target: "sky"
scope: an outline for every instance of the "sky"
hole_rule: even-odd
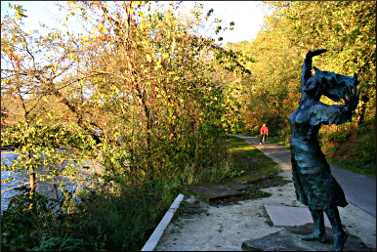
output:
[[[224,35],[224,42],[237,42],[245,40],[249,41],[255,38],[257,34],[263,25],[264,17],[272,12],[264,3],[257,1],[200,1],[204,6],[205,14],[210,8],[214,8],[214,15],[219,18],[223,19],[225,24],[229,24],[231,21],[235,22],[235,27],[233,31],[227,31]],[[183,3],[188,6],[193,5],[193,2],[188,1]]]
[[[211,8],[215,9],[213,15],[224,20],[224,24],[228,24],[232,21],[236,23],[233,31],[227,31],[223,34],[224,42],[235,42],[254,39],[261,28],[265,16],[271,13],[271,9],[267,7],[264,3],[257,1],[199,1],[204,5],[204,14]],[[25,21],[26,29],[35,30],[40,22],[46,24],[50,27],[55,27],[61,23],[65,16],[65,13],[56,6],[57,1],[1,1],[1,14],[2,18],[9,11],[8,4],[9,2],[21,5],[26,11],[26,15],[28,16]],[[189,9],[193,7],[195,3],[194,1],[183,1],[180,8]],[[162,4],[168,3],[167,1]]]

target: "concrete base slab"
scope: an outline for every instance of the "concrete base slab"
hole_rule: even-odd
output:
[[[287,228],[282,230],[265,236],[258,239],[244,241],[241,248],[245,251],[332,251],[333,241],[332,236],[330,228],[326,228],[327,240],[324,244],[318,241],[303,241],[302,236],[310,233],[313,227],[312,224],[307,224],[302,226],[291,228]],[[343,251],[374,251],[367,247],[357,236],[349,235],[344,247]]]
[[[288,227],[299,226],[304,225],[309,223],[313,223],[312,217],[308,208],[298,207],[293,207],[277,205],[264,205],[265,208],[274,226],[281,227]],[[325,226],[332,227],[325,213]]]

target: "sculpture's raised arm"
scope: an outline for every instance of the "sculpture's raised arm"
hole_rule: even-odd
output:
[[[325,124],[325,125],[332,124],[336,124],[336,125],[344,123],[348,121],[351,121],[352,117],[352,110],[349,109],[347,105],[327,105],[320,102],[319,102],[314,106],[313,106],[310,120],[310,124],[312,125],[316,125]]]
[[[312,59],[313,57],[321,54],[327,51],[326,49],[317,49],[319,50],[310,51],[306,54],[304,62],[302,66],[301,81],[302,86],[312,75],[311,73],[312,65]]]

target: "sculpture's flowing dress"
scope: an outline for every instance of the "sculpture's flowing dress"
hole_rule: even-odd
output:
[[[343,207],[347,205],[344,193],[342,189],[335,179],[331,174],[330,168],[321,150],[316,136],[319,130],[321,122],[327,121],[332,117],[332,124],[343,118],[344,112],[342,106],[327,106],[319,102],[312,107],[305,110],[299,109],[292,113],[289,119],[291,126],[292,137],[291,138],[291,154],[292,172],[296,195],[298,200],[312,209],[325,209],[331,206],[339,206]],[[330,110],[332,116],[326,116]]]

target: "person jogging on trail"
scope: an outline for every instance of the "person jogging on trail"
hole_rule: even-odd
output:
[[[269,130],[265,123],[264,123],[260,129],[260,144],[264,144],[266,142],[266,138],[268,135],[269,134]]]

